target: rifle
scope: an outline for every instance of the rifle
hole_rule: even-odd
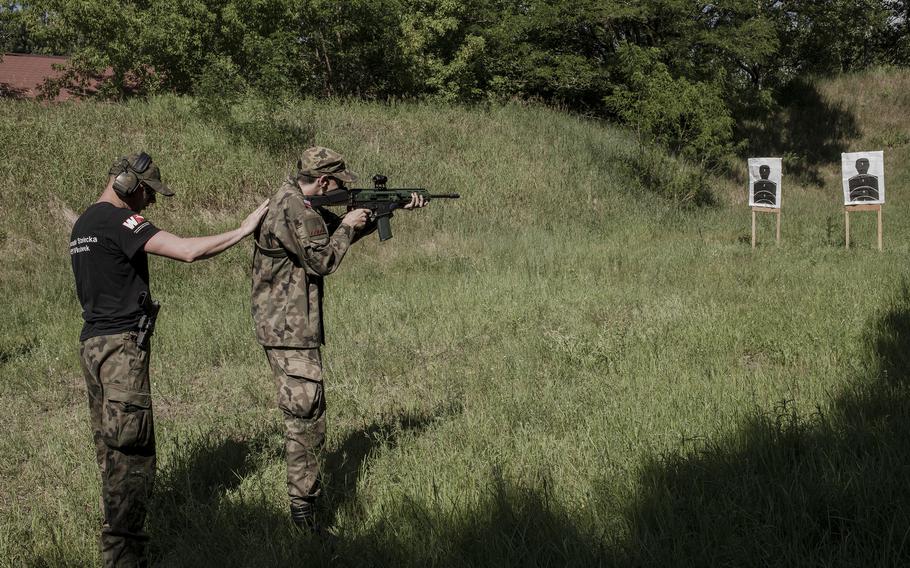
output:
[[[456,199],[460,197],[458,193],[436,194],[430,194],[428,190],[419,188],[411,189],[390,189],[386,187],[387,176],[376,174],[372,179],[374,185],[373,189],[364,189],[354,188],[333,190],[321,196],[313,196],[306,198],[312,206],[334,206],[347,205],[348,211],[362,208],[371,210],[370,221],[377,221],[380,241],[385,241],[392,237],[390,220],[393,215],[393,210],[408,204],[411,200],[411,194],[415,193],[423,197],[427,202],[433,199]]]
[[[160,302],[153,300],[147,292],[143,291],[138,298],[138,303],[143,312],[138,325],[138,334],[136,340],[138,347],[144,350],[148,348],[148,342],[154,330],[155,323],[160,307]]]

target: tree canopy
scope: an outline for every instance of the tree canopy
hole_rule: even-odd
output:
[[[374,99],[427,98],[466,103],[487,100],[536,100],[627,122],[648,138],[680,151],[715,158],[730,150],[734,135],[731,116],[772,107],[783,88],[802,77],[847,72],[881,64],[904,65],[910,58],[910,2],[903,0],[724,0],[710,3],[688,0],[336,0],[37,0],[0,3],[0,41],[4,50],[70,55],[70,64],[63,82],[104,75],[102,96],[117,98],[165,91],[223,98],[245,93],[270,95],[351,96]]]

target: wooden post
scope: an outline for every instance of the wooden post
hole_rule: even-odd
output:
[[[865,211],[877,211],[877,243],[879,252],[883,251],[883,239],[882,204],[870,204],[868,205],[844,205],[845,217],[845,247],[849,250],[850,242],[850,212]]]
[[[850,237],[849,209],[845,208],[845,245],[846,249],[849,249]]]
[[[751,243],[753,250],[756,246],[756,212],[754,208],[752,210],[752,236]]]
[[[757,236],[756,213],[777,213],[776,226],[776,244],[780,245],[780,227],[781,223],[780,218],[781,212],[781,208],[760,207],[752,206],[752,248],[756,248]]]
[[[781,217],[781,211],[778,207],[777,213],[776,234],[776,245],[778,245],[779,247],[780,241]]]
[[[882,228],[883,220],[882,222],[883,212],[880,205],[877,212],[877,225],[878,247],[880,252],[884,251],[883,250],[883,226]]]

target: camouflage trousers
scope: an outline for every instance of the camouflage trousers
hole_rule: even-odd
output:
[[[277,403],[284,416],[285,428],[285,449],[287,464],[287,485],[290,504],[297,507],[314,502],[320,495],[320,454],[325,442],[326,424],[326,407],[323,383],[321,358],[319,349],[295,349],[265,348],[277,388]]]
[[[156,462],[154,431],[149,378],[149,351],[138,349],[133,332],[88,338],[80,344],[81,363],[87,387],[91,426],[102,483],[102,514],[101,547],[104,566],[146,566],[148,562],[146,548],[148,537],[143,528],[154,479]]]

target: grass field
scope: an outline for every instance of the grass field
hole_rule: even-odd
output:
[[[121,104],[40,105],[0,100],[0,566],[77,566],[98,564],[99,488],[76,345],[81,322],[67,254],[69,216],[96,200],[112,157],[141,147],[153,155],[178,197],[154,205],[147,216],[159,226],[187,237],[230,229],[283,179],[298,150],[314,142],[341,150],[362,177],[385,172],[391,185],[461,193],[462,199],[394,216],[394,240],[361,242],[328,281],[326,361],[329,409],[325,518],[337,538],[331,544],[294,533],[287,515],[280,417],[265,357],[255,341],[249,311],[250,242],[192,266],[152,258],[153,291],[163,304],[151,365],[160,463],[148,527],[155,566],[431,565],[780,566],[903,566],[910,556],[910,294],[905,267],[910,255],[910,73],[879,71],[823,82],[775,127],[807,130],[782,136],[752,124],[769,144],[755,155],[784,154],[783,243],[774,247],[771,215],[760,219],[759,247],[752,251],[743,172],[712,181],[716,206],[684,208],[640,187],[634,172],[635,141],[621,130],[539,107],[452,108],[432,105],[302,101],[287,105],[275,120],[255,105],[237,109],[232,123],[201,120],[190,100],[170,97]],[[885,251],[875,251],[874,214],[853,215],[851,250],[844,250],[839,152],[882,149],[886,160]]]

